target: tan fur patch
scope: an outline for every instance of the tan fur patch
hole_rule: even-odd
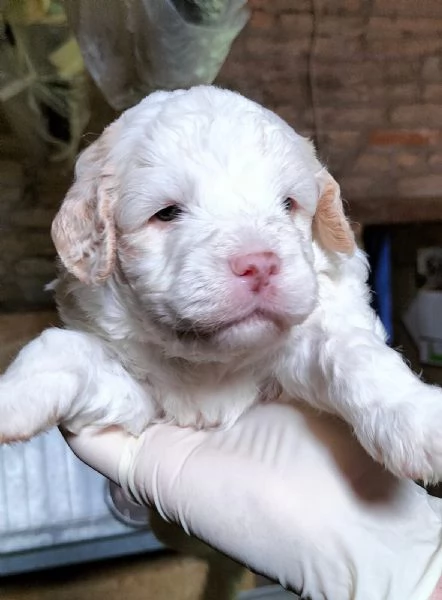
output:
[[[324,249],[333,252],[339,252],[347,254],[351,254],[355,251],[356,246],[353,232],[347,219],[344,213],[339,186],[333,178],[327,174],[327,178],[319,199],[317,208],[313,222],[313,230],[314,236]]]
[[[112,124],[97,141],[84,151],[77,162],[76,178],[52,224],[52,238],[58,253],[66,269],[84,283],[99,283],[105,280],[111,273],[115,265],[116,238],[113,214],[115,199],[115,185],[108,157],[116,124]]]

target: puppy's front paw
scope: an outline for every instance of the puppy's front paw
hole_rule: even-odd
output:
[[[9,384],[4,377],[0,379],[0,444],[29,440],[29,423],[27,423],[27,412],[23,406],[20,406],[20,399],[16,397],[16,390],[13,385]]]
[[[418,402],[422,432],[422,444],[419,448],[423,463],[428,465],[427,469],[423,468],[422,472],[417,474],[425,483],[434,483],[442,480],[442,388],[434,386],[425,386],[426,390],[422,397],[422,402]]]
[[[63,400],[75,386],[76,382],[71,374],[59,373],[54,375],[39,374],[29,378],[5,376],[0,377],[0,444],[25,441],[38,434],[58,424],[60,417],[60,412]]]
[[[360,427],[355,428],[357,436],[367,451],[377,460],[385,465],[387,469],[396,475],[426,482],[434,482],[442,480],[442,388],[423,384],[419,384],[415,393],[410,395],[405,399],[392,405],[379,405],[367,415]]]

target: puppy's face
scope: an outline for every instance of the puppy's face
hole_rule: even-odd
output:
[[[276,342],[294,325],[301,323],[313,310],[317,301],[317,279],[314,267],[313,244],[314,229],[321,228],[320,218],[313,227],[313,219],[321,193],[329,196],[328,209],[336,200],[336,189],[326,192],[321,168],[309,144],[273,114],[234,93],[203,87],[184,92],[154,95],[124,115],[106,134],[112,134],[101,169],[101,180],[94,179],[96,201],[93,214],[82,216],[96,221],[88,237],[93,239],[86,258],[79,250],[77,261],[64,260],[67,267],[85,281],[103,280],[119,271],[149,330],[166,340],[179,340],[195,349],[236,353]],[[63,259],[65,240],[59,241],[60,220],[54,224],[54,239]],[[63,228],[69,227],[73,208],[63,219]],[[81,168],[75,185],[81,181]]]

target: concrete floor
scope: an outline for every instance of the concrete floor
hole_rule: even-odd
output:
[[[206,567],[205,563],[193,559],[171,554],[127,558],[54,570],[49,572],[25,574],[12,578],[0,579],[0,599],[5,600],[132,600],[194,600],[199,596],[204,580]],[[4,370],[22,346],[44,329],[58,324],[57,314],[53,312],[24,313],[0,315],[0,373]],[[255,585],[255,578],[250,572],[244,578],[243,589],[249,589]]]

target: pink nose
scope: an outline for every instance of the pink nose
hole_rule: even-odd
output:
[[[280,272],[280,259],[274,252],[268,251],[266,252],[261,252],[235,256],[229,260],[230,268],[234,274],[245,279],[253,292],[257,292],[268,285],[272,277]]]

